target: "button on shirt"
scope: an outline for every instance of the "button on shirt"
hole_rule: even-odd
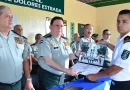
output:
[[[50,72],[58,75],[62,75],[64,73],[51,67],[47,65],[43,59],[43,56],[48,56],[52,57],[53,61],[54,60],[59,64],[65,67],[66,68],[68,68],[69,64],[69,54],[73,53],[72,52],[72,50],[71,50],[67,40],[61,37],[59,40],[59,42],[56,38],[52,36],[47,38],[43,37],[39,42],[38,47],[38,55],[40,56],[38,64],[44,69]]]
[[[124,70],[122,70],[118,73],[112,76],[111,75],[111,79],[115,80],[116,81],[126,81],[130,80],[130,54],[129,56],[130,53],[123,54],[126,52],[124,51],[128,51],[129,53],[130,49],[130,40],[129,42],[125,42],[124,44],[124,38],[128,36],[130,36],[130,32],[121,38],[119,37],[116,44],[113,54],[112,58],[112,62],[111,65],[115,64],[114,65],[124,68],[122,69]]]
[[[24,43],[17,43],[15,39],[16,37],[19,38],[19,36],[18,36],[11,31],[10,31],[8,36],[6,37],[2,35],[4,34],[0,33],[0,82],[3,83],[8,83],[8,84],[16,82],[22,78],[23,68],[23,61],[22,54],[27,50],[24,50]]]

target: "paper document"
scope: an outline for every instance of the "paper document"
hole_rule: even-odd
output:
[[[103,67],[95,66],[91,65],[82,63],[76,63],[75,65],[70,68],[72,68],[76,70],[77,72],[78,70],[78,73],[83,75],[94,74],[98,73],[102,68]]]

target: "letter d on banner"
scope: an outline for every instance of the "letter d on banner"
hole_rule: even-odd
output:
[[[75,25],[72,21],[70,24],[70,41],[71,43],[74,39],[74,33]]]

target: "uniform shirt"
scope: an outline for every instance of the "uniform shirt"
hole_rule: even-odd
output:
[[[8,83],[8,84],[16,82],[22,78],[23,70],[23,57],[22,55],[27,52],[26,51],[24,48],[24,44],[20,38],[21,37],[17,35],[11,31],[10,31],[8,36],[6,38],[0,31],[0,82],[4,83]],[[24,57],[27,58],[27,57],[26,53]]]
[[[67,40],[65,38],[61,37],[59,40],[59,41],[54,37],[50,34],[47,34],[49,35],[44,37],[39,41],[38,48],[38,54],[40,57],[39,56],[39,60],[38,64],[41,65],[39,66],[46,70],[50,72],[58,75],[62,75],[64,73],[51,67],[47,65],[43,59],[43,56],[48,56],[52,57],[53,61],[54,60],[59,64],[66,68],[70,67],[69,66],[69,54],[73,53],[72,52],[72,51]]]
[[[130,80],[130,54],[129,56],[130,52],[130,32],[121,38],[119,37],[116,44],[114,51],[113,50],[112,63],[111,62],[112,66],[114,64],[115,65],[123,68],[123,70],[122,70],[118,73],[112,76],[111,75],[111,79],[115,80],[116,81],[126,81]],[[126,40],[125,39],[127,38],[128,37],[127,43],[126,41],[125,43]]]
[[[77,50],[81,50],[81,48],[84,42],[86,42],[95,43],[95,42],[92,38],[90,39],[86,38],[88,37],[84,37],[78,40],[80,41],[77,43]]]
[[[38,48],[36,43],[35,43],[31,45],[32,51],[33,52],[31,52],[34,57],[38,59]]]
[[[77,43],[79,43],[79,40],[71,42],[70,46],[74,54],[75,53],[78,51],[77,48]]]

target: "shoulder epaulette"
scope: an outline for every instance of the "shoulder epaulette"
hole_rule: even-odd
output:
[[[69,44],[73,44],[75,42],[73,41]]]
[[[37,45],[36,44],[36,43],[34,43],[29,46]]]
[[[21,36],[26,40],[28,39],[24,36]]]
[[[11,31],[19,36],[24,38],[26,40],[28,39],[24,36],[22,36],[13,30],[11,30]]]
[[[63,38],[67,40],[69,40],[65,37],[61,36]]]
[[[11,30],[11,31],[21,37],[21,35],[17,33],[13,30]]]
[[[130,42],[130,36],[126,36],[124,39],[124,43],[129,42]]]
[[[47,34],[44,36],[42,37],[48,38],[52,36],[49,32],[48,34]]]

